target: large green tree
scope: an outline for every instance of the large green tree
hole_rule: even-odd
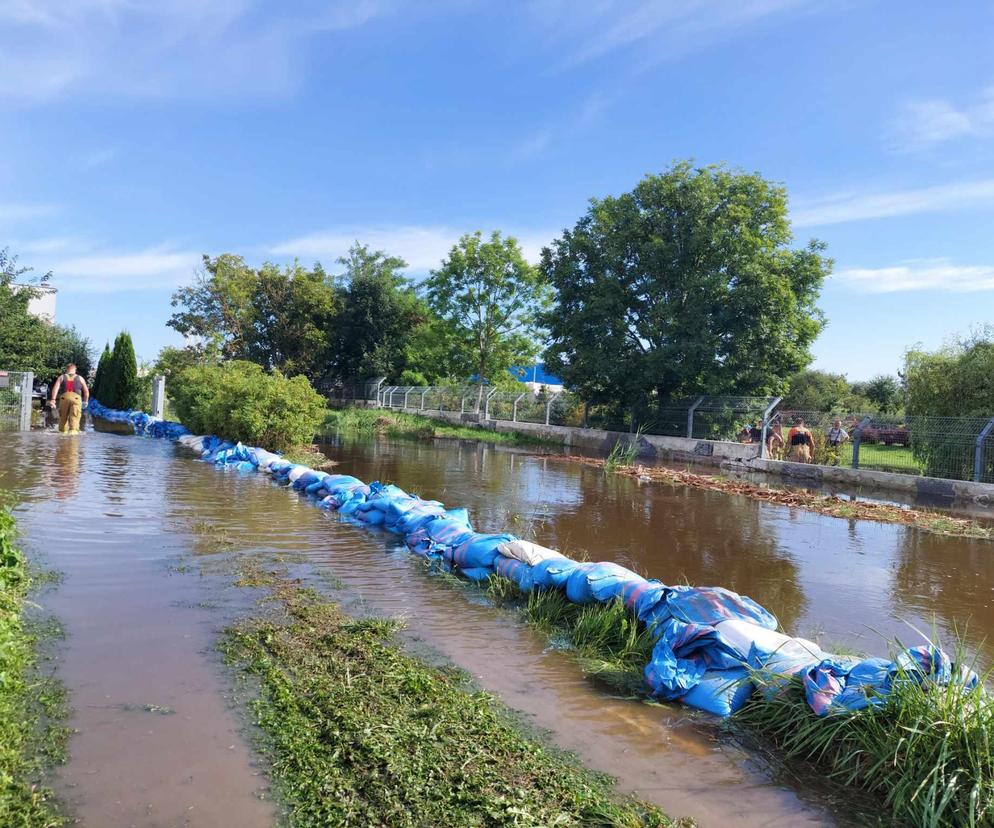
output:
[[[252,321],[246,336],[245,351],[249,359],[269,370],[277,369],[288,375],[303,375],[313,382],[325,374],[328,361],[328,330],[336,316],[337,298],[332,285],[319,264],[309,271],[295,262],[292,266],[281,268],[267,262],[257,273],[252,298]]]
[[[234,359],[251,360],[267,368],[304,374],[314,381],[323,375],[328,361],[328,335],[337,307],[335,288],[319,264],[309,271],[296,263],[284,268],[268,263],[257,269],[250,267],[241,256],[223,254],[214,258],[205,255],[203,267],[194,284],[179,289],[172,296],[172,306],[177,309],[167,324],[183,335],[194,339],[204,353],[217,353],[222,360]]]
[[[557,291],[554,307],[545,317],[551,338],[545,354],[546,366],[590,402],[635,404],[652,395],[661,402],[671,396],[705,393],[762,394],[783,392],[788,378],[810,362],[809,347],[825,323],[815,303],[832,263],[821,254],[825,246],[813,240],[805,248],[793,249],[785,188],[760,177],[719,166],[697,167],[683,161],[662,174],[646,176],[630,194],[593,200],[586,214],[543,251],[542,269]]]
[[[407,369],[418,370],[421,366],[413,364],[412,359],[420,355],[412,348],[412,338],[417,330],[429,321],[430,313],[424,302],[418,298],[411,283],[402,273],[407,264],[403,259],[377,251],[357,242],[339,262],[345,269],[339,280],[341,284],[341,311],[334,320],[330,333],[331,371],[338,379],[353,382],[384,375],[390,382],[397,382]]]
[[[461,237],[439,269],[432,272],[425,284],[428,305],[448,327],[450,336],[451,372],[457,376],[475,376],[481,384],[503,380],[511,366],[529,364],[538,353],[541,333],[540,316],[548,307],[550,292],[547,281],[541,270],[526,261],[516,239],[494,231],[486,241],[478,231]]]
[[[105,361],[102,367],[99,389],[101,395],[100,402],[111,408],[124,410],[137,409],[143,400],[143,381],[139,376],[136,356],[130,334],[125,331],[117,335],[109,361]]]

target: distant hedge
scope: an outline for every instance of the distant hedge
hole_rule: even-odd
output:
[[[211,434],[273,450],[283,450],[310,442],[324,418],[326,403],[303,376],[288,378],[278,371],[268,373],[259,365],[245,361],[232,361],[221,364],[188,367],[169,379],[169,396],[180,421],[195,433]]]

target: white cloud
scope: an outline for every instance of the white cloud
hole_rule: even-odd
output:
[[[825,199],[799,203],[792,211],[792,222],[795,227],[805,227],[957,209],[976,208],[994,205],[994,178],[989,178],[927,187],[886,192],[848,194]]]
[[[541,0],[530,5],[530,13],[555,39],[572,41],[567,65],[574,65],[597,59],[616,51],[644,47],[639,55],[652,61],[680,55],[706,46],[719,39],[741,33],[751,23],[811,4],[812,0],[644,0]]]
[[[962,107],[942,99],[911,100],[905,103],[889,128],[889,140],[894,148],[906,151],[916,151],[929,149],[946,142],[967,137],[981,137],[994,135],[994,86],[984,89],[978,101]]]
[[[896,266],[880,268],[851,268],[836,272],[835,277],[864,293],[887,293],[926,290],[938,290],[952,292],[977,292],[994,290],[994,266],[972,266],[956,265],[944,259],[908,261]]]
[[[309,38],[319,34],[359,27],[381,14],[395,0],[302,0],[280,5],[253,0],[59,0],[0,0],[0,97],[35,102],[72,94],[97,94],[148,98],[165,97],[201,98],[220,93],[253,97],[284,94],[295,86],[300,76]]]
[[[92,249],[79,252],[75,255],[46,257],[39,255],[36,270],[53,272],[52,285],[65,293],[103,293],[160,289],[171,289],[191,281],[202,260],[200,254],[189,251],[175,250],[165,245],[130,251]],[[55,247],[61,251],[65,247]]]
[[[336,228],[290,239],[267,248],[267,252],[273,255],[299,258],[305,260],[319,259],[329,266],[339,257],[344,255],[356,240],[371,248],[402,257],[413,273],[424,273],[439,266],[464,231],[445,226],[396,225]],[[546,232],[527,231],[522,233],[510,232],[519,242],[527,260],[537,264],[543,246],[549,243],[556,234],[552,231]],[[484,236],[490,231],[484,228]]]

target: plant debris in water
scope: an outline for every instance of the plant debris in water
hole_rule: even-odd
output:
[[[614,795],[609,780],[580,767],[572,759],[538,743],[488,694],[468,690],[459,672],[431,667],[402,651],[389,640],[397,624],[380,619],[355,620],[309,589],[276,581],[272,596],[277,615],[244,621],[226,631],[223,647],[230,661],[259,680],[260,694],[253,706],[293,826],[362,825],[430,826],[595,826],[669,826],[675,824],[654,806]]]
[[[67,823],[50,790],[41,783],[48,768],[64,760],[69,731],[61,724],[66,714],[66,695],[63,686],[50,676],[41,674],[37,650],[39,630],[44,630],[43,624],[30,631],[23,620],[23,613],[31,582],[23,555],[15,545],[15,523],[8,509],[0,504],[0,825],[21,828],[50,828]]]
[[[664,467],[616,464],[608,469],[608,460],[577,455],[542,455],[543,459],[563,460],[600,468],[647,482],[681,485],[744,496],[761,501],[789,507],[800,508],[835,517],[902,524],[938,534],[994,540],[994,529],[986,527],[976,521],[928,511],[901,507],[890,504],[848,500],[835,495],[826,495],[804,490],[770,488],[746,481]]]

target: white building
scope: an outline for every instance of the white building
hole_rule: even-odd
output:
[[[28,305],[28,312],[34,316],[53,324],[56,319],[56,307],[57,289],[46,285],[19,285],[15,284],[10,287],[15,292],[20,289],[29,288],[35,292],[35,296],[30,301]]]

